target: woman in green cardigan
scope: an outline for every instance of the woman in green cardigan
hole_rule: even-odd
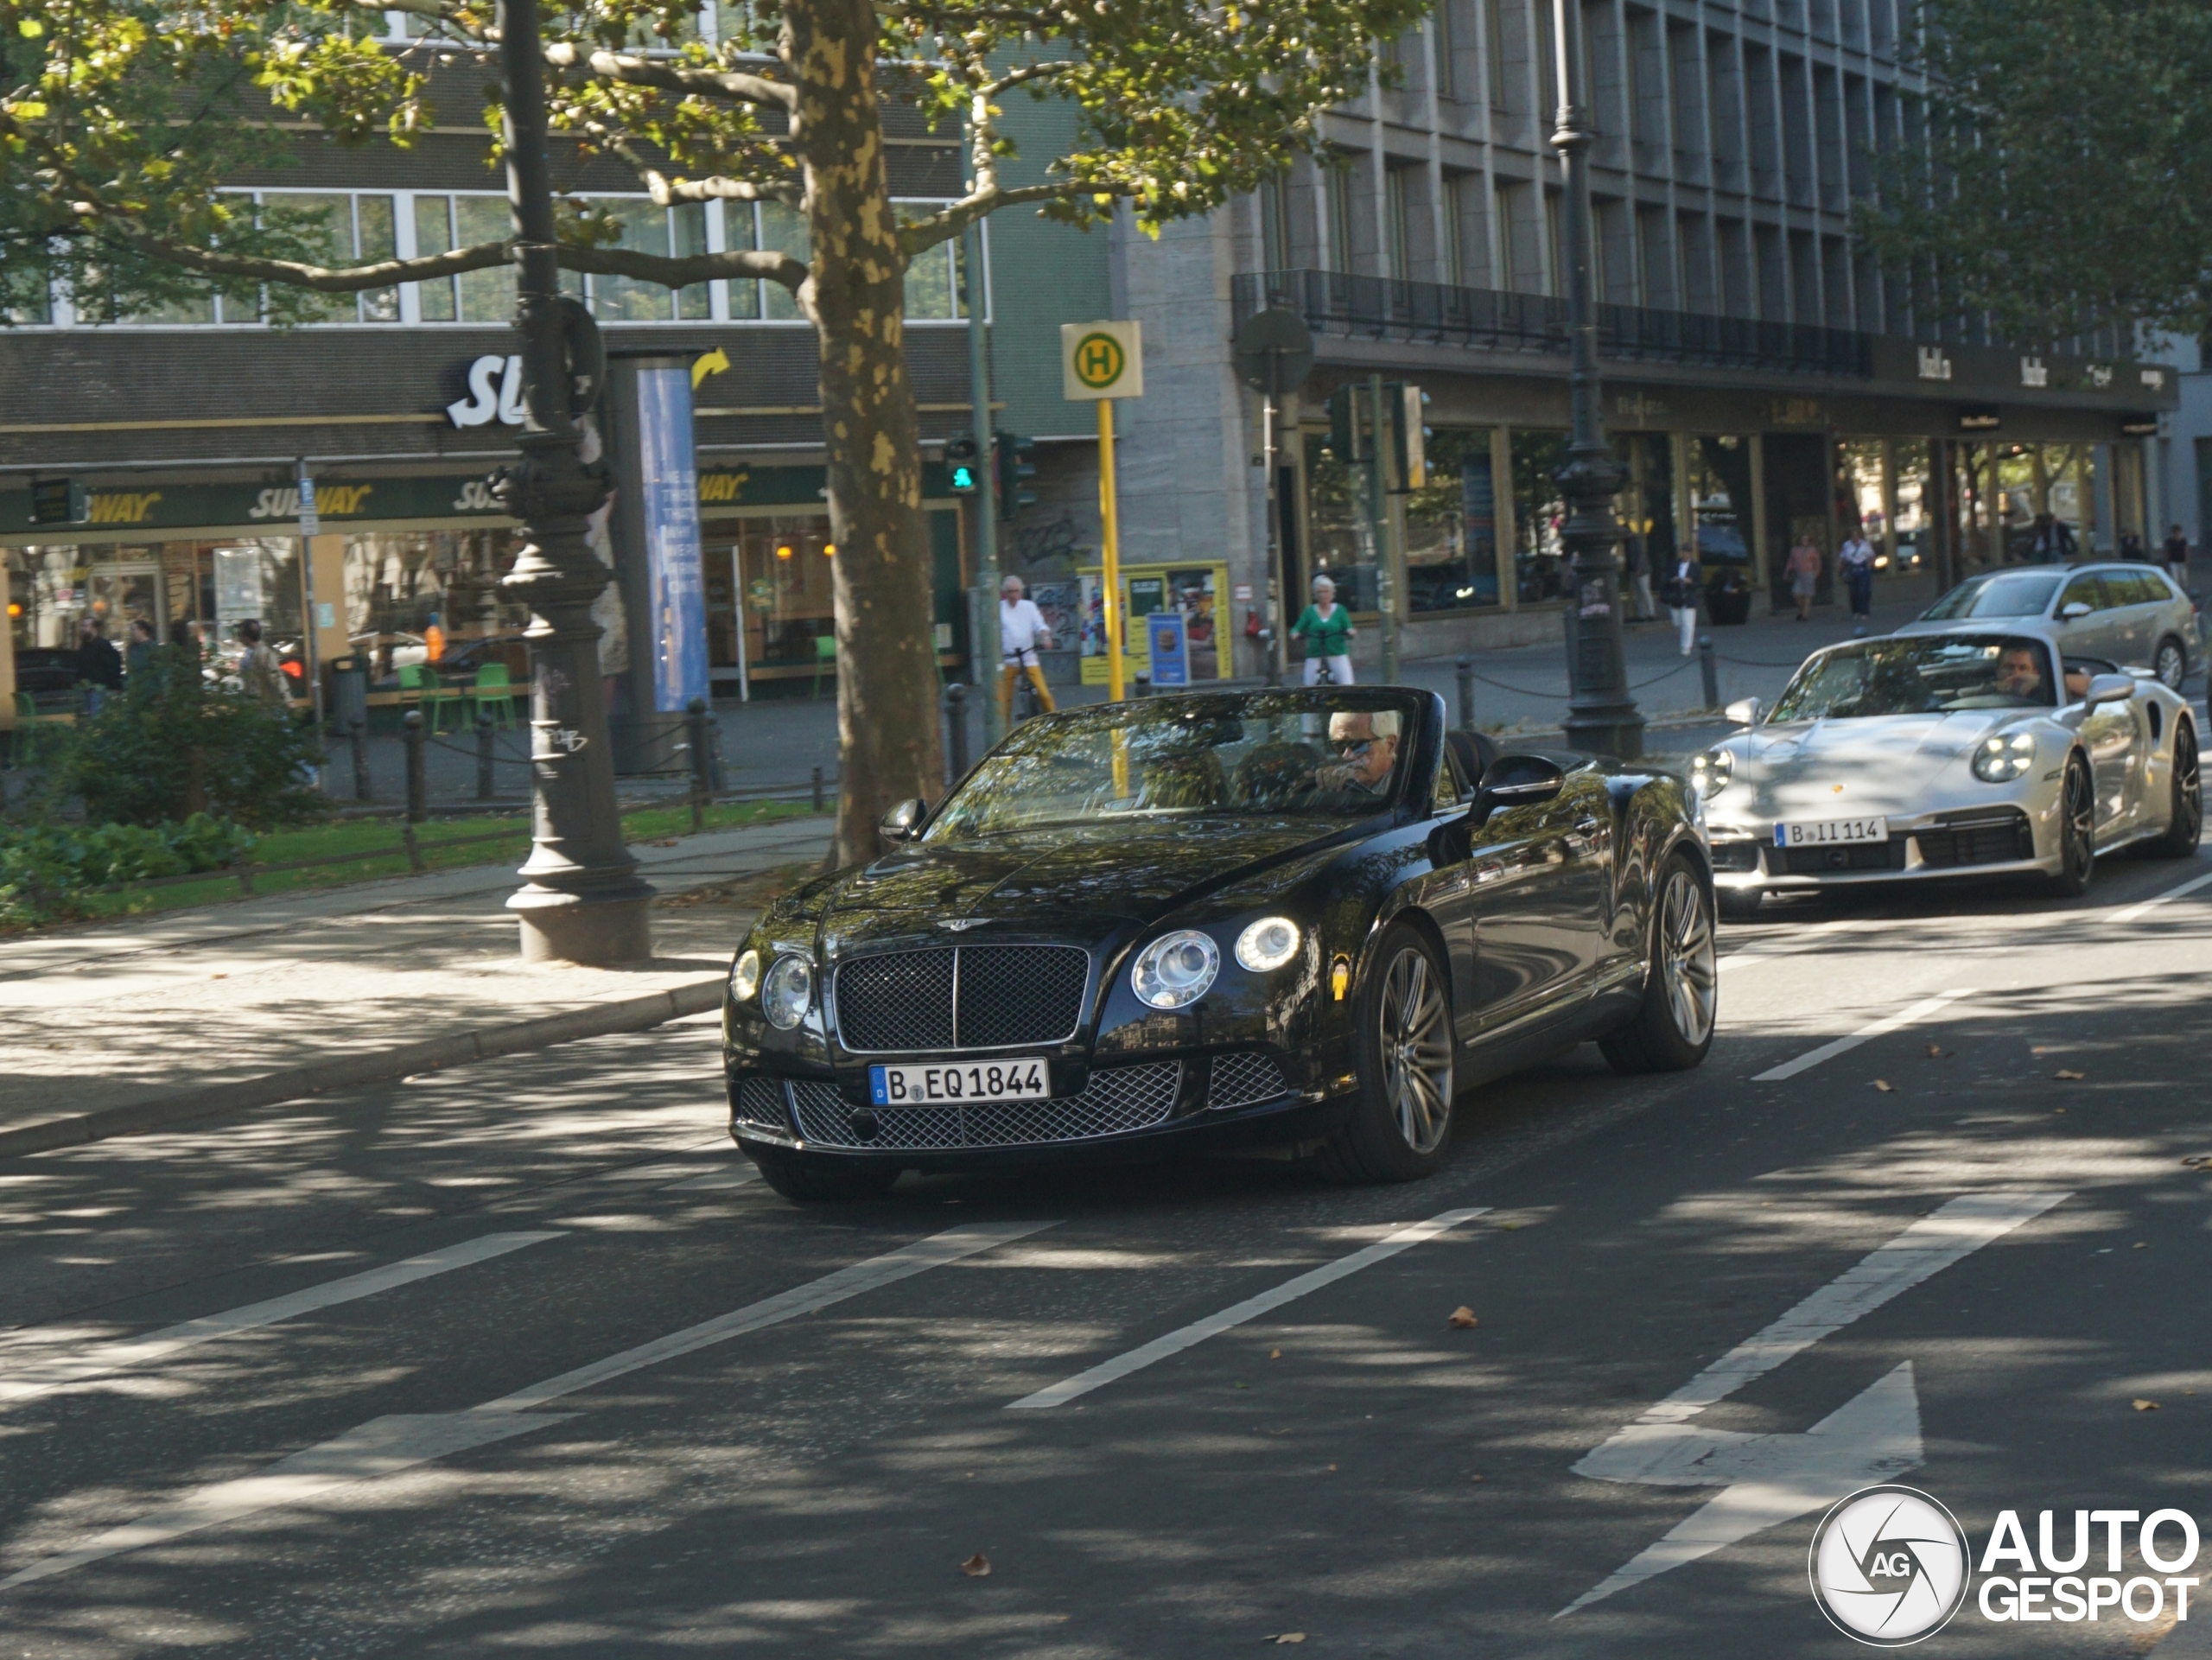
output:
[[[1293,627],[1292,633],[1305,639],[1304,684],[1309,687],[1316,684],[1322,662],[1325,659],[1333,684],[1348,685],[1355,682],[1348,649],[1352,633],[1350,614],[1335,601],[1336,586],[1326,574],[1316,576],[1312,584],[1313,599]]]

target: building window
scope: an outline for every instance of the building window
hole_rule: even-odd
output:
[[[1255,193],[1260,213],[1261,257],[1262,270],[1284,270],[1291,268],[1287,207],[1284,178],[1279,174],[1262,181]]]
[[[1407,177],[1409,169],[1394,168],[1385,170],[1385,207],[1388,242],[1386,267],[1382,275],[1403,281],[1411,276],[1410,253],[1408,232]]]
[[[1404,497],[1404,538],[1408,610],[1426,613],[1494,607],[1502,602],[1497,553],[1497,502],[1492,471],[1491,433],[1486,429],[1438,429],[1427,440],[1427,484]]]
[[[1443,183],[1443,194],[1440,207],[1439,224],[1441,280],[1450,286],[1465,286],[1467,280],[1463,245],[1463,226],[1465,178],[1447,175]]]
[[[1332,156],[1325,159],[1322,169],[1328,236],[1325,268],[1347,274],[1352,270],[1352,232],[1350,193],[1349,163],[1344,157]]]

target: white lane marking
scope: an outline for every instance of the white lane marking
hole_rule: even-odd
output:
[[[2212,874],[2206,874],[2178,885],[2150,899],[2128,906],[2112,914],[2108,920],[2116,924],[2131,924],[2158,907],[2212,884]]]
[[[1939,1014],[1955,1002],[1973,995],[1968,990],[1952,990],[1928,998],[1846,1036],[1829,1041],[1793,1059],[1753,1076],[1751,1082],[1786,1081],[1869,1040]]]
[[[1399,1228],[1382,1240],[1070,1377],[1010,1403],[1007,1409],[1038,1409],[1053,1408],[1192,1346],[1196,1344],[1431,1238],[1488,1212],[1487,1206],[1450,1211],[1430,1219]]]
[[[189,1347],[351,1301],[497,1257],[538,1243],[563,1237],[557,1230],[491,1234],[275,1298],[177,1324],[130,1339],[99,1344],[72,1353],[10,1365],[0,1359],[0,1404],[29,1400],[68,1383],[145,1365]]]
[[[1852,1489],[1920,1463],[1919,1419],[1908,1362],[1802,1436],[1764,1435],[1693,1428],[1691,1419],[1829,1336],[2065,1200],[2065,1192],[1998,1192],[1960,1196],[1923,1218],[1718,1360],[1577,1463],[1574,1472],[1595,1479],[1662,1485],[1726,1485],[1727,1490],[1563,1611],[1564,1614],[1841,1497]]]
[[[1847,919],[1800,930],[1791,934],[1786,940],[1779,937],[1757,941],[1745,949],[1719,957],[1715,968],[1722,972],[1734,967],[1784,959],[1816,951],[1823,938],[1838,932],[1859,930],[1864,925]]]
[[[795,1318],[1052,1226],[1057,1221],[979,1223],[958,1227],[834,1272],[820,1279],[457,1413],[382,1416],[241,1479],[206,1486],[170,1505],[100,1535],[77,1549],[43,1558],[0,1581],[0,1591],[59,1574],[91,1562],[214,1526],[277,1505],[300,1502],[349,1484],[396,1473],[438,1459],[564,1421],[581,1415],[533,1412],[527,1409],[728,1339]]]

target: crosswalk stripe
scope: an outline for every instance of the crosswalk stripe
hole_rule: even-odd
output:
[[[1039,1409],[1053,1408],[1193,1346],[1197,1344],[1488,1212],[1487,1206],[1449,1211],[1428,1220],[1404,1226],[1358,1251],[1311,1271],[1009,1404],[1008,1409]]]

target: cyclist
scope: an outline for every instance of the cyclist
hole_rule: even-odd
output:
[[[1008,574],[1001,585],[1000,626],[1002,661],[999,693],[1002,720],[1010,719],[1016,679],[1025,671],[1043,711],[1051,713],[1056,707],[1043,677],[1038,650],[1039,644],[1049,648],[1054,642],[1039,608],[1025,596],[1024,584],[1019,576]]]
[[[1352,632],[1350,614],[1336,603],[1336,586],[1330,576],[1320,573],[1312,581],[1313,601],[1301,614],[1290,632],[1305,639],[1304,684],[1309,687],[1317,684],[1325,659],[1332,684],[1349,685],[1355,683],[1348,648]]]

